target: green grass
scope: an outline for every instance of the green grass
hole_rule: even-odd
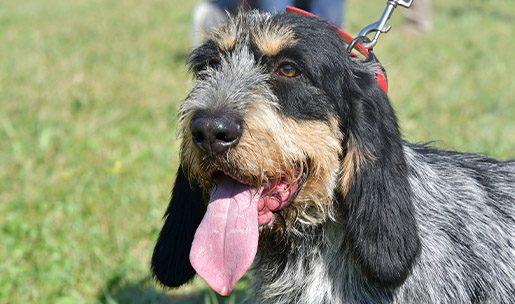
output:
[[[238,295],[226,301],[215,297],[199,280],[175,293],[166,293],[149,279],[149,258],[160,227],[177,164],[176,107],[192,85],[183,63],[189,47],[190,14],[193,4],[188,1],[168,0],[139,1],[135,0],[47,0],[33,1],[3,0],[0,4],[0,303],[87,303],[94,302],[117,303],[237,303],[247,284],[241,284]],[[402,29],[400,8],[393,21],[394,27],[391,33],[382,37],[376,52],[389,71],[391,96],[406,138],[416,142],[436,140],[436,146],[483,153],[500,158],[515,157],[515,61],[511,54],[515,46],[515,5],[512,0],[480,1],[461,0],[453,1],[438,0],[435,4],[435,31],[426,35],[416,35]],[[348,4],[347,29],[354,33],[378,16],[386,1],[352,1]]]

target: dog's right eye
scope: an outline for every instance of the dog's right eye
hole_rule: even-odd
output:
[[[280,64],[276,71],[276,73],[280,76],[290,78],[297,77],[300,73],[300,72],[296,67],[294,64],[287,62]]]
[[[217,70],[220,69],[221,65],[221,62],[217,59],[213,59],[209,61],[208,60],[207,65],[213,69]]]

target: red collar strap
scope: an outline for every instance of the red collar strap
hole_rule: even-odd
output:
[[[378,60],[371,50],[364,47],[361,43],[357,42],[353,49],[356,50],[368,60],[376,61],[380,67],[376,73],[376,76],[379,87],[388,95],[388,81],[386,73],[383,67]],[[309,17],[318,17],[314,14],[306,11],[292,6],[287,6],[285,11]],[[333,25],[338,32],[342,38],[348,45],[353,43],[354,39],[351,35],[339,27]],[[359,55],[351,51],[349,55],[355,58],[359,58]]]

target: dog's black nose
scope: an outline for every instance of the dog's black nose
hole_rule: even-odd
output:
[[[231,147],[236,146],[243,132],[242,124],[236,119],[229,117],[231,116],[213,115],[198,115],[193,120],[191,124],[191,130],[194,143],[204,151],[212,155],[220,154],[226,151]]]

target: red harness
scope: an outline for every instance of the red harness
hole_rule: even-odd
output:
[[[376,76],[379,87],[388,95],[388,80],[385,71],[380,64],[381,68],[376,72]],[[357,50],[361,54],[368,60],[373,60],[379,62],[373,53],[369,49],[365,48],[362,44],[358,42],[353,49]],[[306,11],[292,6],[287,6],[286,9],[287,12],[295,13],[301,15],[311,17],[318,17],[314,14]],[[339,27],[333,25],[338,32],[342,38],[347,44],[351,44],[355,39],[348,33]],[[359,55],[351,51],[349,55],[355,58],[359,58]]]

